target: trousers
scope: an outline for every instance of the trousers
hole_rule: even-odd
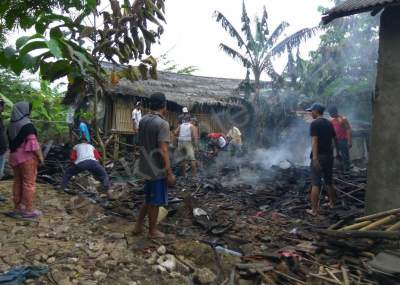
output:
[[[110,186],[110,182],[109,177],[103,166],[97,161],[95,160],[86,160],[76,164],[75,164],[69,167],[66,171],[63,178],[61,185],[62,189],[66,188],[71,178],[76,175],[80,173],[85,171],[89,171],[96,179],[102,183],[103,187],[104,190],[108,190]]]
[[[346,139],[342,139],[338,140],[338,146],[339,150],[342,160],[342,170],[344,171],[346,171],[350,170],[351,166],[350,155],[349,151],[348,140]]]
[[[34,196],[36,189],[36,182],[38,162],[37,158],[33,158],[18,165],[13,168],[14,173],[13,194],[13,198],[16,209],[22,205],[29,211],[32,209]]]

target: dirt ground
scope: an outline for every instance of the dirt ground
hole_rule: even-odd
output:
[[[160,246],[144,237],[135,237],[131,234],[134,222],[122,218],[104,215],[103,209],[85,199],[58,192],[48,185],[41,184],[37,185],[36,207],[42,211],[44,215],[36,221],[22,220],[7,217],[4,213],[12,210],[12,197],[11,193],[12,181],[0,181],[0,196],[6,199],[0,205],[2,216],[0,220],[0,272],[4,272],[15,266],[24,265],[47,265],[50,269],[50,273],[35,280],[28,280],[27,284],[130,284],[186,284],[179,281],[179,276],[170,280],[170,274],[154,274],[150,265],[145,262],[146,258]]]

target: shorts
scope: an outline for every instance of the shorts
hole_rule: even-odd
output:
[[[328,185],[332,185],[333,183],[333,162],[334,160],[332,156],[328,155],[319,155],[319,160],[321,168],[320,169],[316,169],[313,165],[312,160],[310,165],[311,169],[311,172],[312,186],[321,187],[322,185],[322,179],[324,179],[325,184]]]
[[[166,179],[158,179],[160,180],[150,181],[145,181],[144,187],[145,197],[145,204],[148,205],[160,206],[169,204],[168,203],[168,189]]]
[[[180,141],[178,143],[178,151],[179,155],[178,160],[181,161],[196,161],[194,149],[192,142]]]

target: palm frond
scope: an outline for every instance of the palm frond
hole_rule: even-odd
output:
[[[270,57],[266,57],[263,62],[262,65],[261,70],[262,72],[266,72],[272,80],[278,80],[279,76],[279,75],[275,70],[275,68],[274,68]]]
[[[265,5],[263,8],[263,15],[261,21],[261,27],[265,36],[269,35],[268,22],[267,23],[268,18],[268,14]]]
[[[245,2],[243,1],[242,13],[242,17],[241,20],[243,25],[241,30],[243,31],[246,37],[248,46],[250,46],[251,47],[254,43],[254,39],[251,30],[250,23],[250,19],[248,16],[245,5]]]
[[[253,65],[252,64],[251,59],[245,58],[247,57],[243,55],[239,52],[230,47],[226,45],[221,43],[219,46],[221,50],[234,59],[240,61],[243,65],[244,67],[249,68]]]
[[[270,47],[274,46],[276,42],[285,30],[288,26],[289,28],[289,23],[285,22],[282,22],[272,33],[267,42],[266,47]]]
[[[246,46],[244,41],[240,34],[239,33],[230,22],[221,12],[215,11],[214,16],[215,14],[216,20],[216,22],[221,23],[221,26],[229,33],[231,37],[235,38],[238,42],[238,45],[241,49],[241,47]]]
[[[290,51],[294,48],[299,46],[302,42],[304,42],[314,36],[318,29],[319,28],[315,27],[313,28],[306,28],[299,31],[286,38],[282,41],[276,45],[274,47],[271,51],[272,56],[273,55],[279,55],[285,52],[286,51]]]

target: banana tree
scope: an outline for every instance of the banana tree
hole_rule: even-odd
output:
[[[274,81],[279,81],[279,75],[275,70],[272,63],[273,58],[293,49],[294,47],[298,47],[300,43],[315,35],[315,28],[305,28],[281,40],[283,34],[290,25],[286,22],[280,23],[276,29],[271,33],[268,26],[268,14],[265,7],[261,18],[257,17],[255,20],[255,26],[252,30],[251,23],[246,10],[245,3],[243,2],[241,22],[242,21],[241,34],[222,13],[218,11],[215,12],[216,21],[227,31],[232,38],[236,40],[238,49],[231,47],[221,42],[220,46],[221,50],[234,59],[238,60],[247,69],[251,70],[254,77],[255,93],[254,102],[258,104],[260,97],[260,82],[262,74],[266,74]]]

